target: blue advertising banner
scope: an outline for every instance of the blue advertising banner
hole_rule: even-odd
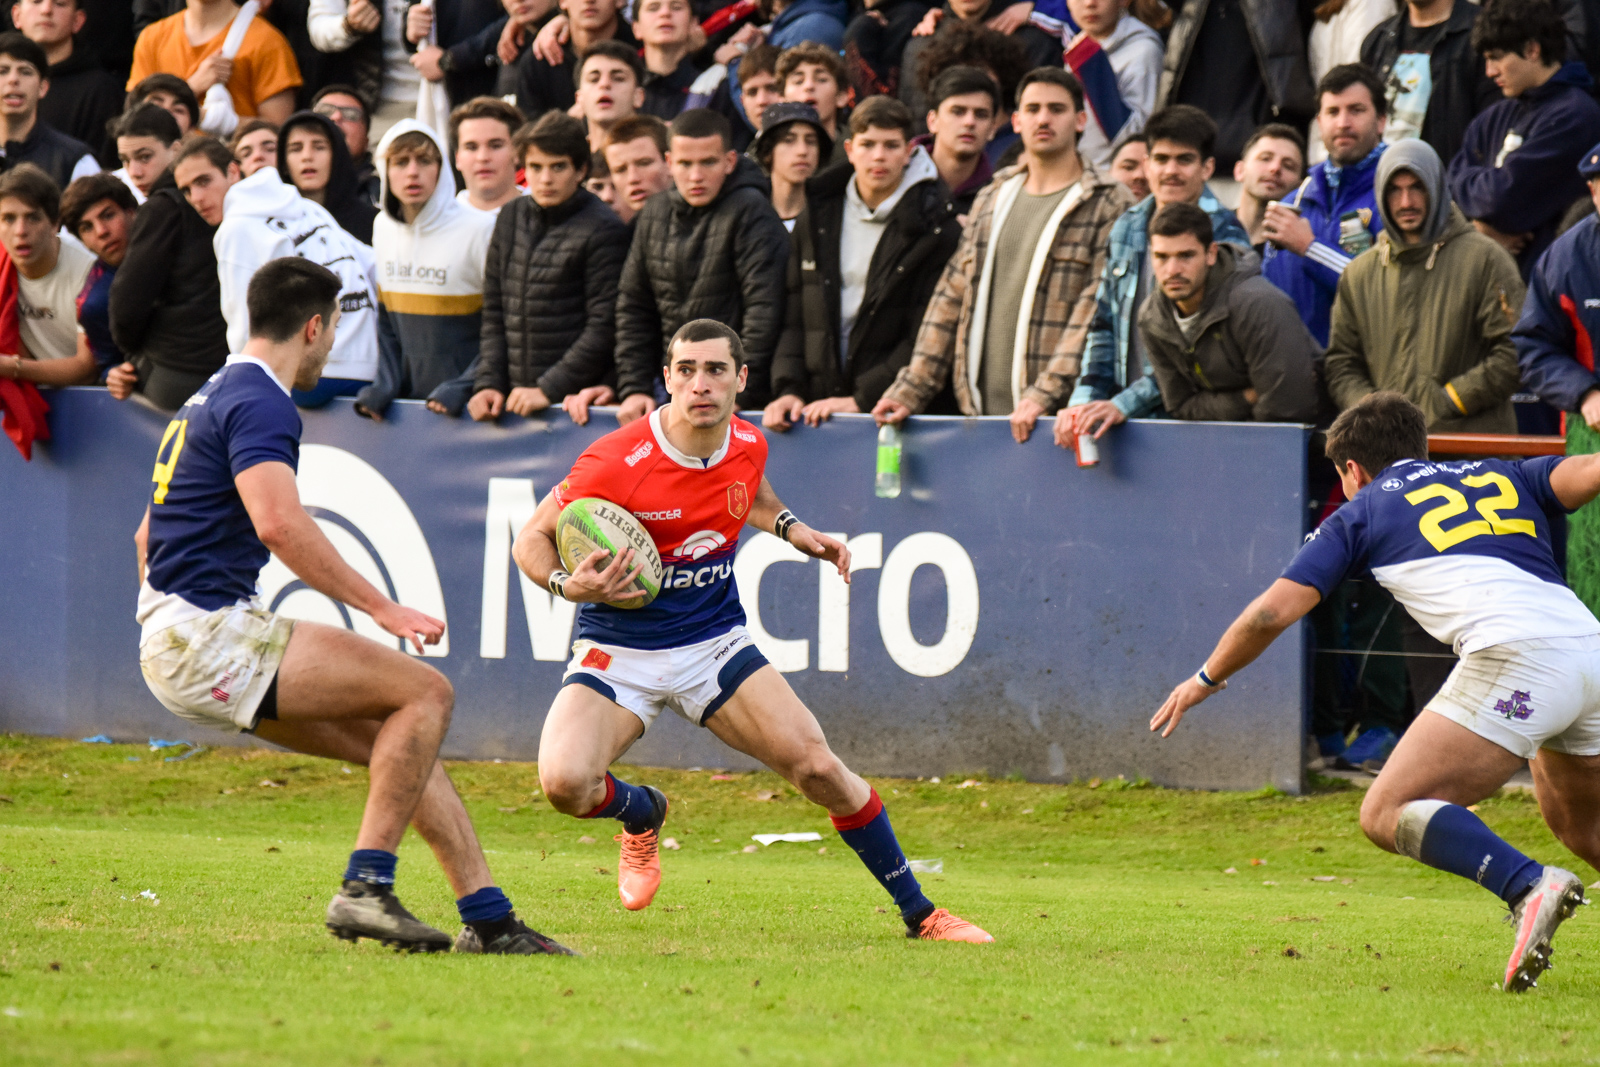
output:
[[[769,478],[788,506],[815,528],[848,539],[857,564],[851,585],[775,538],[747,530],[734,569],[757,642],[819,717],[833,746],[856,770],[884,775],[1021,774],[1038,781],[1121,774],[1195,788],[1300,788],[1305,660],[1292,633],[1163,743],[1144,725],[1173,685],[1196,669],[1227,622],[1286,565],[1303,536],[1305,427],[1134,421],[1102,441],[1100,465],[1083,469],[1043,431],[1019,447],[1004,419],[922,418],[905,431],[904,493],[893,500],[873,495],[875,427],[862,415],[770,435]],[[306,416],[299,482],[303,500],[347,560],[398,600],[447,620],[447,641],[428,654],[457,687],[457,708],[446,752],[456,757],[535,759],[540,727],[568,659],[574,609],[521,577],[509,556],[514,534],[579,453],[616,424],[605,411],[581,428],[559,413],[486,425],[436,416],[414,402],[396,404],[383,424],[360,419],[344,400]],[[172,736],[193,729],[170,715],[147,693],[138,668],[133,541],[165,417],[94,389],[55,393],[51,440],[26,464],[12,451],[0,457],[0,729],[55,735]],[[749,767],[707,733],[665,714],[626,758],[659,766]],[[343,626],[396,645],[367,618],[308,589],[274,559],[261,576],[263,599],[287,614]]]

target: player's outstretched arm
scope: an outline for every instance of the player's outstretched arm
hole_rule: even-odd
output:
[[[235,484],[261,541],[298,577],[315,590],[370,615],[385,631],[412,643],[420,654],[424,645],[437,644],[446,629],[442,621],[391,601],[346,563],[300,503],[293,470],[283,462],[269,461],[251,467],[235,475]]]
[[[633,591],[633,583],[643,567],[643,561],[634,566],[634,549],[626,549],[613,560],[607,553],[596,551],[582,561],[571,575],[565,574],[556,541],[557,522],[561,507],[552,491],[540,503],[529,521],[519,533],[513,546],[513,559],[528,578],[567,600],[577,603],[607,603],[627,599]],[[552,585],[552,575],[562,575],[560,579]]]
[[[1161,737],[1169,736],[1188,710],[1226,686],[1226,680],[1260,656],[1282,632],[1314,608],[1322,596],[1314,587],[1280,578],[1252,602],[1230,626],[1202,667],[1215,685],[1203,685],[1198,672],[1177,686],[1150,722],[1150,731],[1161,730]]]
[[[1550,486],[1562,506],[1575,510],[1600,495],[1600,454],[1567,457],[1550,471]]]
[[[850,552],[846,545],[835,539],[814,531],[785,508],[767,479],[763,477],[756,499],[747,517],[747,524],[755,528],[781,537],[806,555],[834,564],[846,583],[850,582]]]

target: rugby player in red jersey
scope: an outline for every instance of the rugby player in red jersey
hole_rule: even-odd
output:
[[[668,799],[656,788],[622,782],[607,771],[666,707],[776,771],[831,815],[833,824],[898,905],[910,938],[988,943],[992,936],[932,903],[922,892],[899,845],[878,794],[831,751],[815,718],[751,641],[732,572],[740,532],[746,524],[782,537],[802,552],[832,565],[849,581],[849,553],[846,546],[809,528],[786,509],[764,477],[767,445],[758,428],[734,415],[736,398],[747,378],[742,342],[732,328],[704,318],[684,325],[670,341],[665,378],[672,403],[602,438],[580,456],[567,479],[548,495],[518,537],[513,554],[523,573],[579,607],[573,658],[544,725],[539,752],[540,785],[554,808],[577,817],[620,820],[619,896],[630,911],[649,906],[661,882],[657,836],[668,811]],[[656,542],[665,569],[660,595],[649,605],[628,611],[607,604],[626,597],[638,571],[631,548],[610,559],[596,552],[569,574],[563,570],[555,540],[557,517],[567,503],[583,497],[602,497],[633,513]]]

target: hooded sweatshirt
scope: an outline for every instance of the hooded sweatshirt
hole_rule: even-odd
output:
[[[1100,103],[1085,85],[1091,114],[1078,143],[1079,150],[1101,173],[1109,173],[1112,155],[1111,148],[1124,132],[1141,130],[1155,108],[1164,55],[1164,46],[1159,34],[1137,18],[1124,13],[1110,36],[1097,46],[1108,58],[1115,77],[1115,94],[1119,100]],[[1116,129],[1104,129],[1108,114],[1124,119]],[[1079,68],[1075,60],[1082,47],[1070,50],[1066,59],[1076,72]]]
[[[341,313],[334,345],[323,377],[370,382],[376,373],[378,356],[373,250],[344,231],[323,207],[303,197],[268,166],[235,184],[224,197],[224,219],[213,237],[230,352],[240,352],[250,337],[246,293],[255,271],[272,259],[298,254],[337,273],[344,283],[339,296]]]
[[[339,226],[362,243],[370,245],[373,241],[373,223],[378,210],[363,193],[361,173],[349,152],[343,133],[330,119],[310,111],[301,111],[291,116],[281,129],[278,140],[277,168],[282,180],[292,186],[293,180],[287,156],[290,130],[297,126],[308,126],[318,129],[326,135],[332,148],[332,165],[322,204]]]
[[[1512,333],[1525,292],[1514,261],[1498,243],[1477,232],[1448,198],[1440,159],[1428,143],[1413,138],[1390,146],[1379,162],[1375,183],[1384,229],[1374,248],[1354,259],[1342,277],[1334,306],[1326,366],[1329,392],[1342,411],[1377,389],[1401,391],[1424,411],[1431,432],[1516,433],[1516,420],[1510,400],[1520,381]],[[1419,243],[1408,246],[1387,209],[1385,191],[1401,170],[1414,174],[1428,194],[1428,206]]]
[[[420,131],[433,140],[443,160],[449,158],[445,146],[433,129],[407,118],[388,130],[374,153],[382,186],[382,209],[373,226],[380,307],[378,313],[379,368],[374,381],[357,395],[358,405],[381,414],[396,398],[437,400],[456,416],[471,395],[480,342],[484,268],[496,217],[459,204],[450,166],[441,166],[437,187],[414,221],[406,223],[400,202],[388,189],[386,157],[394,141],[403,134]]]

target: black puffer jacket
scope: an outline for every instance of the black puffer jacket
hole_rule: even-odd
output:
[[[552,209],[541,208],[531,197],[518,197],[501,208],[487,255],[479,364],[474,390],[494,389],[504,394],[517,387],[539,387],[553,404],[569,394],[602,381],[611,370],[617,291],[629,245],[628,229],[608,207],[590,192],[580,189],[572,198]]]
[[[847,188],[854,177],[853,167],[833,167],[806,182],[807,203],[796,223],[788,268],[786,324],[772,367],[772,396],[795,395],[808,402],[834,396],[853,396],[861,411],[869,411],[910,359],[922,316],[947,261],[962,237],[955,206],[936,172],[911,186],[892,209],[871,260],[863,297],[849,336],[847,358],[841,363],[837,349],[841,326],[841,243]]]
[[[619,289],[616,313],[616,359],[619,397],[652,393],[665,359],[665,346],[680,325],[698,318],[716,319],[740,333],[751,374],[739,401],[745,410],[766,405],[771,364],[784,320],[786,264],[789,252],[788,234],[771,205],[768,181],[751,159],[742,156],[717,197],[706,207],[691,207],[674,187],[652,197],[635,220],[635,233]]]
[[[124,259],[111,286],[110,323],[114,341],[137,367],[141,391],[159,407],[174,411],[222,365],[229,353],[213,239],[214,231],[183,198],[169,172],[158,179],[146,204],[141,207],[133,222]]]
[[[1499,89],[1486,75],[1484,61],[1471,46],[1471,32],[1479,7],[1470,0],[1456,0],[1440,41],[1428,57],[1432,87],[1420,135],[1448,166],[1462,146],[1468,125],[1477,114],[1503,97]],[[1360,58],[1387,86],[1400,53],[1400,33],[1408,12],[1402,12],[1375,27],[1362,42]]]
[[[1169,34],[1157,96],[1158,106],[1186,101],[1204,105],[1216,96],[1217,89],[1191,91],[1186,80],[1201,86],[1218,81],[1240,81],[1239,63],[1245,58],[1226,51],[1212,51],[1211,57],[1217,69],[1200,69],[1190,63],[1209,13],[1211,31],[1229,37],[1230,23],[1241,16],[1255,62],[1255,71],[1265,91],[1265,109],[1254,115],[1211,114],[1220,128],[1216,155],[1219,167],[1232,166],[1250,133],[1263,122],[1280,121],[1302,126],[1318,111],[1306,44],[1311,23],[1311,0],[1184,0]]]

